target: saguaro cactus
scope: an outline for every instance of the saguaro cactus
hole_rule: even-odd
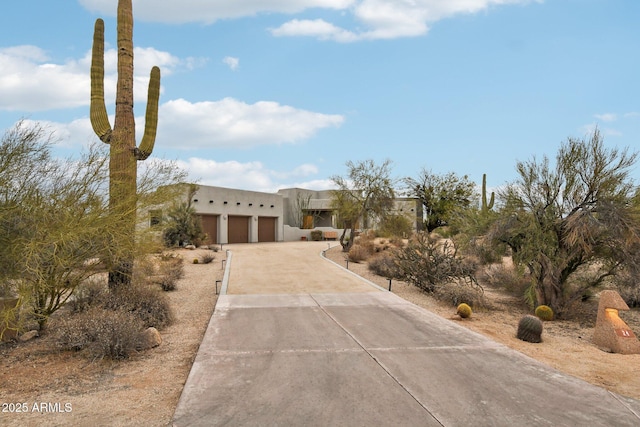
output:
[[[152,153],[156,136],[160,82],[160,70],[155,65],[151,70],[145,121],[145,131],[139,148],[136,146],[133,104],[133,65],[134,61],[132,0],[119,0],[117,8],[117,26],[118,70],[115,119],[113,129],[109,122],[104,99],[104,20],[97,19],[95,25],[92,54],[90,119],[95,132],[102,141],[110,145],[109,184],[109,207],[114,219],[114,225],[118,231],[116,244],[118,248],[114,253],[114,258],[111,262],[109,277],[109,285],[113,288],[121,284],[130,284],[134,254],[136,206],[137,160],[144,160]]]
[[[491,192],[490,200],[491,201],[487,202],[486,183],[486,174],[483,174],[482,183],[482,207],[481,205],[482,212],[486,212],[492,209],[494,204],[495,195],[494,192]]]

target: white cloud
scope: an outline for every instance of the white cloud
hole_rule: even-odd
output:
[[[532,0],[363,0],[356,2],[349,10],[364,29],[354,31],[341,28],[323,20],[292,20],[270,31],[275,36],[309,36],[341,42],[350,42],[359,40],[390,39],[401,37],[411,37],[426,34],[430,24],[459,14],[477,13],[495,5],[523,3],[528,3]]]
[[[264,101],[248,104],[229,97],[218,101],[192,103],[183,99],[179,99],[167,102],[160,107],[158,135],[166,145],[178,148],[203,148],[220,147],[245,148],[262,145],[288,143],[294,143],[309,138],[322,128],[341,125],[345,118],[340,115],[330,115],[303,110],[269,101]]]
[[[239,66],[239,58],[228,56],[221,61],[226,64],[230,69],[235,71]]]
[[[584,135],[587,136],[592,135],[597,128],[603,136],[608,137],[618,137],[623,136],[622,132],[616,129],[610,128],[602,128],[599,124],[595,123],[589,123],[591,124],[584,125],[581,129]]]
[[[358,36],[350,32],[336,26],[321,19],[311,20],[302,20],[294,19],[284,24],[277,28],[270,30],[273,36],[308,36],[315,37],[322,40],[331,40],[341,42],[349,42],[357,40]]]
[[[237,18],[266,13],[294,14],[313,9],[326,9],[351,14],[358,23],[358,29],[344,29],[321,19],[294,19],[270,31],[277,36],[308,36],[341,42],[352,42],[357,40],[386,39],[424,35],[428,30],[429,24],[460,14],[478,13],[495,5],[529,3],[533,1],[541,2],[544,0],[282,0],[236,1],[184,0],[179,2],[174,0],[138,0],[134,2],[135,19],[173,23],[200,22],[209,24],[221,19]],[[115,0],[79,0],[86,9],[114,16],[116,9]]]
[[[183,99],[168,102],[159,106],[158,143],[167,148],[176,150],[221,147],[244,149],[256,146],[300,142],[311,137],[323,128],[342,125],[344,117],[340,115],[330,115],[303,110],[266,101],[249,104],[230,98],[226,98],[219,101],[191,103]],[[58,145],[63,146],[85,145],[96,139],[89,120],[87,117],[67,123],[51,122],[39,122],[55,132]],[[144,130],[144,116],[135,117],[136,125],[136,135],[139,142]],[[303,164],[297,172],[300,176],[314,172],[313,166]],[[110,115],[110,123],[114,124],[114,116]]]
[[[285,13],[289,14],[296,13],[312,8],[319,8],[337,10],[344,10],[354,4],[356,0],[271,0],[249,1],[222,1],[200,0],[136,0],[133,6],[135,18],[140,20],[174,23],[196,22],[211,23],[221,19],[235,18],[255,15],[261,13]],[[112,0],[80,0],[80,4],[89,10],[112,16],[116,14],[116,2]]]
[[[617,120],[617,115],[614,113],[606,113],[602,114],[596,114],[593,116],[600,120],[606,122],[611,122]]]
[[[62,63],[52,63],[44,50],[34,46],[15,46],[0,50],[0,110],[33,112],[54,109],[79,107],[88,105],[90,98],[90,72],[91,53],[87,52],[84,57],[77,59],[69,59]],[[158,65],[165,76],[184,63],[180,59],[168,53],[151,48],[135,48],[134,83],[135,101],[145,101],[150,70],[153,65]],[[105,53],[105,79],[104,84],[106,101],[109,105],[115,101],[117,57],[116,49],[107,49]]]
[[[292,181],[304,177],[317,174],[319,170],[313,165],[305,164],[288,171],[278,171],[266,168],[260,161],[245,162],[231,161],[219,162],[212,160],[194,157],[184,161],[177,161],[178,166],[189,173],[189,180],[196,181],[200,184],[256,191],[275,192],[280,188],[301,186]],[[312,181],[308,182],[316,187],[306,187],[320,190],[325,188],[317,188],[327,184],[321,180]]]

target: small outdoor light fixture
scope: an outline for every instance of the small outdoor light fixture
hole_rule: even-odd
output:
[[[193,199],[193,202],[196,203],[198,202],[198,199]]]
[[[249,207],[253,206],[253,203],[249,203],[248,206],[251,206]]]
[[[224,201],[223,204],[226,205],[229,203],[226,201]]]
[[[236,205],[239,206],[242,204],[239,202],[237,202]]]
[[[264,204],[260,204],[260,207],[264,207]]]
[[[214,203],[214,200],[209,200],[209,203],[212,204]]]
[[[269,206],[272,208],[274,208],[274,205]]]

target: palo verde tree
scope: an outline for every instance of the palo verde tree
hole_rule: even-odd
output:
[[[106,156],[94,145],[78,159],[59,160],[51,156],[51,136],[39,125],[29,126],[21,121],[3,137],[0,147],[3,159],[0,174],[0,212],[1,234],[0,281],[11,286],[11,291],[22,298],[22,302],[31,308],[31,312],[42,328],[50,315],[62,307],[82,281],[104,270],[100,261],[108,255],[109,220],[105,194],[106,174]],[[29,175],[36,172],[34,180]]]
[[[460,177],[452,172],[442,175],[436,174],[424,168],[417,179],[408,177],[404,179],[407,195],[418,199],[423,206],[424,219],[423,226],[427,232],[431,232],[437,228],[450,225],[455,216],[471,206],[475,195],[475,186],[466,175]]]
[[[632,201],[636,188],[628,174],[638,154],[623,150],[605,148],[600,132],[596,130],[588,139],[570,139],[561,145],[553,166],[547,157],[517,163],[518,179],[500,192],[504,205],[490,232],[493,241],[508,245],[511,249],[514,262],[528,271],[532,280],[529,296],[532,305],[549,305],[560,315],[568,309],[569,305],[603,283],[606,278],[617,275],[624,267],[640,263],[640,214]]]
[[[91,93],[90,116],[94,131],[102,141],[110,145],[109,176],[109,205],[113,222],[126,233],[120,236],[119,247],[110,263],[109,284],[112,288],[130,283],[133,266],[136,205],[137,161],[146,160],[153,150],[156,135],[160,86],[160,69],[154,66],[151,71],[145,120],[145,130],[140,146],[136,146],[133,96],[134,64],[132,0],[119,0],[117,8],[117,32],[118,70],[115,119],[113,130],[109,122],[104,97],[104,20],[98,19],[95,24],[92,53],[91,76]]]
[[[120,249],[113,245],[129,231],[118,229],[113,222],[108,201],[108,156],[104,144],[94,144],[76,158],[58,159],[52,155],[53,135],[40,125],[22,121],[6,132],[0,141],[0,293],[20,297],[22,307],[27,307],[42,328],[52,314],[65,305],[73,295],[79,285],[91,277],[106,272],[106,262]],[[149,166],[143,169],[138,184],[138,201],[141,211],[168,203],[175,197],[176,183],[184,179],[184,174],[172,162],[147,162]],[[153,232],[147,227],[137,227],[138,253],[143,255],[154,248],[144,236]]]
[[[380,166],[371,159],[355,163],[349,160],[346,164],[348,170],[347,177],[335,176],[331,178],[338,188],[332,192],[332,206],[341,220],[344,230],[339,240],[344,251],[348,252],[353,244],[356,229],[361,220],[363,228],[367,228],[367,222],[375,217],[380,218],[390,211],[393,206],[393,202],[395,195],[393,187],[395,181],[391,177],[391,160],[385,160]],[[350,232],[348,241],[346,237],[347,228]]]

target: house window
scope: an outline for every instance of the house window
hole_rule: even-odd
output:
[[[162,211],[160,210],[153,210],[149,212],[149,225],[152,227],[160,225],[162,222]]]

